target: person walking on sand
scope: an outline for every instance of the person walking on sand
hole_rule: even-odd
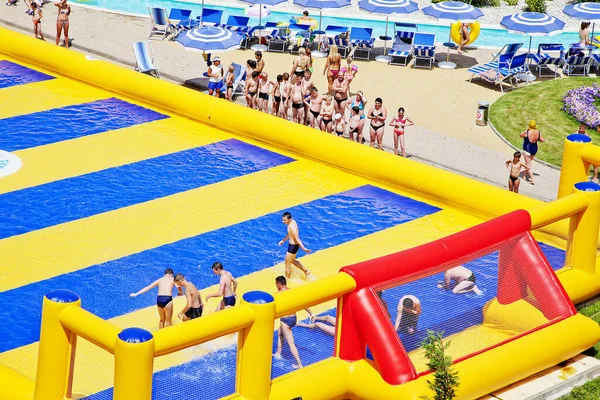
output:
[[[275,359],[281,359],[282,344],[284,340],[288,343],[291,352],[297,363],[292,368],[301,368],[302,364],[293,336],[292,330],[297,324],[297,318],[296,313],[280,317],[280,326],[277,332],[277,347],[276,351],[273,355]],[[283,276],[278,276],[274,281],[279,293],[290,289],[287,286],[287,279]],[[310,308],[305,308],[306,312],[309,314],[311,322],[314,322],[315,318]]]
[[[341,66],[341,56],[338,51],[337,45],[333,44],[335,45],[331,45],[329,53],[326,59],[325,68],[324,66],[323,75],[326,75],[328,83],[328,93],[332,95],[332,86],[334,81],[338,76]]]
[[[58,14],[56,28],[57,26],[56,43],[57,47],[60,43],[61,36],[64,31],[64,44],[67,49],[70,47],[69,39],[68,35],[69,31],[69,17],[71,13],[71,7],[67,4],[67,0],[60,0],[55,3],[55,5],[58,9]]]
[[[528,125],[528,129],[524,131],[520,135],[520,137],[523,138],[523,146],[525,162],[529,169],[525,172],[529,177],[529,181],[531,185],[534,185],[533,173],[532,168],[532,163],[538,151],[538,142],[545,142],[545,140],[542,136],[540,131],[537,129],[537,125],[535,120],[531,120]]]
[[[194,284],[186,279],[183,274],[179,273],[175,275],[174,281],[178,288],[179,289],[185,288],[185,294],[187,302],[186,305],[178,315],[178,318],[185,322],[186,321],[201,317],[203,310],[203,305],[200,293],[199,292]]]
[[[164,273],[163,277],[158,279],[149,285],[135,293],[131,293],[129,296],[133,298],[150,290],[155,287],[158,287],[158,293],[156,303],[159,316],[159,329],[172,325],[173,304],[172,299],[172,294],[175,283],[174,282],[174,273],[171,268],[167,268]],[[178,294],[182,296],[182,291],[178,287]]]
[[[35,37],[45,41],[45,39],[42,30],[42,25],[41,21],[43,17],[42,11],[41,9],[36,2],[32,2],[31,5],[33,12],[32,20]]]
[[[444,272],[444,281],[437,284],[437,287],[441,289],[451,290],[455,294],[463,294],[472,291],[478,295],[483,294],[478,288],[476,282],[476,278],[473,272],[464,266],[457,266]]]
[[[287,235],[278,244],[282,245],[289,240],[288,246],[285,258],[285,276],[289,279],[291,275],[291,266],[293,265],[304,272],[307,277],[311,272],[303,266],[303,264],[296,259],[296,254],[300,248],[307,253],[311,253],[311,250],[306,248],[301,240],[300,241],[298,224],[292,218],[291,213],[286,211],[282,215],[282,221],[287,227]]]
[[[513,160],[506,160],[506,166],[510,172],[509,176],[508,185],[509,191],[513,192],[518,193],[519,188],[520,184],[520,176],[522,168],[526,171],[530,169],[520,161],[521,153],[517,151],[513,155]]]
[[[405,127],[414,125],[413,121],[404,115],[405,111],[403,107],[399,107],[397,116],[390,121],[389,125],[394,127],[394,154],[398,156],[398,144],[400,144],[401,153],[402,157],[406,157],[405,146]]]
[[[470,24],[466,23],[462,23],[460,29],[461,42],[457,50],[459,54],[463,54],[464,47],[470,40]]]
[[[206,295],[206,301],[214,297],[223,297],[216,310],[219,311],[229,307],[233,307],[236,303],[236,292],[238,284],[237,280],[233,276],[230,272],[225,270],[223,266],[220,262],[214,262],[211,268],[212,268],[214,274],[220,276],[220,282],[218,291],[212,294]]]
[[[397,311],[397,315],[394,326],[395,330],[400,333],[413,334],[417,331],[417,323],[422,311],[420,301],[415,295],[404,295],[399,301]]]

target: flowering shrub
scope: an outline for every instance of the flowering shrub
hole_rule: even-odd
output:
[[[597,99],[600,99],[600,85],[594,84],[591,86],[583,86],[579,88],[568,91],[563,98],[563,110],[574,117],[577,121],[586,125],[591,128],[596,129],[600,126],[600,113],[595,103]]]

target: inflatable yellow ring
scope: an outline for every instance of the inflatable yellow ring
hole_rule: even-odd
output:
[[[292,17],[290,21],[290,22],[302,25],[308,25],[313,29],[317,28],[318,24],[317,20],[311,17],[306,18],[300,17]],[[302,19],[301,21],[299,20]]]
[[[600,36],[595,36],[593,39],[593,40],[592,44],[596,47],[600,48]]]
[[[460,29],[462,24],[459,20],[458,22],[451,24],[451,37],[452,41],[459,45],[460,45],[461,41],[461,36]],[[474,42],[477,38],[480,32],[480,24],[477,22],[467,24],[470,26],[470,40],[465,44],[470,44]]]

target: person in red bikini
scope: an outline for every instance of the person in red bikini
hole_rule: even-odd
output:
[[[399,107],[397,116],[390,121],[389,125],[394,127],[394,154],[398,156],[398,144],[400,144],[401,153],[402,157],[406,157],[405,146],[405,140],[404,135],[406,126],[413,126],[414,122],[404,115],[405,111],[403,107]]]

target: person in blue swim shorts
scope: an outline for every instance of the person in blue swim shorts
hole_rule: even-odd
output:
[[[280,327],[277,331],[277,349],[273,356],[277,359],[281,359],[281,355],[283,340],[287,341],[291,352],[296,361],[296,364],[292,364],[293,368],[302,368],[302,363],[297,348],[295,344],[292,329],[297,323],[297,318],[296,314],[291,314],[286,316],[282,316],[280,319]],[[279,293],[288,290],[286,277],[282,276],[278,276],[274,281]],[[311,323],[315,321],[315,317],[310,308],[305,308],[306,312],[309,314]]]
[[[156,302],[159,318],[159,329],[165,327],[172,325],[173,305],[172,298],[172,294],[175,283],[174,282],[174,273],[171,268],[167,268],[164,273],[164,276],[158,279],[149,285],[135,293],[131,293],[129,296],[133,298],[150,290],[155,287],[158,287],[158,294]],[[182,291],[178,287],[178,294],[182,296]]]
[[[302,265],[296,258],[296,254],[300,248],[307,253],[311,253],[311,250],[306,248],[299,237],[299,229],[296,221],[292,219],[292,215],[288,212],[284,212],[282,215],[282,221],[287,227],[287,235],[278,244],[282,245],[289,240],[285,260],[285,275],[288,280],[291,275],[291,265],[295,266],[304,272],[307,277],[311,272]]]
[[[222,67],[220,58],[216,57],[213,61],[213,64],[209,68],[207,74],[209,78],[208,89],[209,95],[213,95],[213,91],[215,93],[216,97],[220,97],[220,95],[222,84],[222,80],[224,76],[224,72]]]
[[[236,304],[236,293],[238,282],[229,271],[226,271],[220,262],[215,262],[212,266],[213,274],[220,276],[220,283],[218,291],[212,294],[206,295],[206,301],[213,297],[223,297],[216,310],[217,312],[225,308],[232,307]]]

